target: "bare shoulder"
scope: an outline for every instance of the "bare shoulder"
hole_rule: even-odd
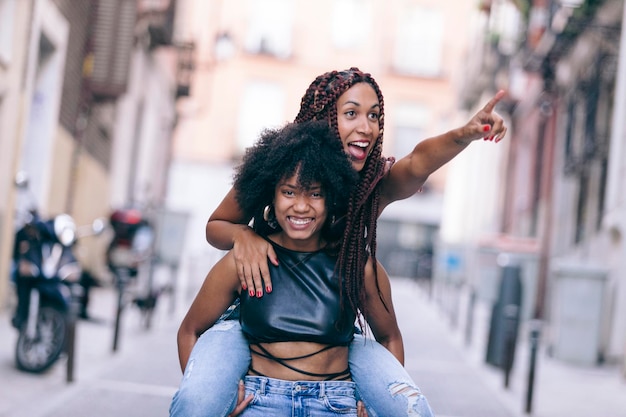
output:
[[[207,276],[207,280],[217,280],[222,282],[225,284],[233,284],[233,286],[239,285],[239,280],[233,250],[230,250],[223,255],[213,266]]]

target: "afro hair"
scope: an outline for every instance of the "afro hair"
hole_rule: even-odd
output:
[[[275,229],[268,229],[262,215],[264,207],[272,204],[277,184],[285,178],[289,178],[297,172],[299,184],[305,188],[316,182],[320,183],[326,199],[325,201],[329,219],[345,214],[349,197],[358,179],[358,173],[352,167],[344,151],[341,143],[336,137],[326,121],[307,121],[299,123],[289,123],[279,128],[264,130],[255,145],[247,149],[241,163],[237,166],[234,176],[234,187],[236,199],[246,218],[254,218],[254,228],[258,233],[266,235]]]

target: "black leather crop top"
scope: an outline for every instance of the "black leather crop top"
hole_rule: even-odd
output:
[[[267,343],[287,341],[305,341],[333,345],[348,345],[353,337],[355,315],[346,299],[344,312],[341,311],[338,280],[334,273],[336,258],[323,250],[312,252],[298,252],[287,249],[271,241],[279,261],[278,266],[268,263],[272,281],[272,292],[264,294],[261,298],[251,297],[246,291],[242,291],[240,319],[242,330],[250,343]]]

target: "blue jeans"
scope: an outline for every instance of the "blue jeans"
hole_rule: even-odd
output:
[[[212,417],[227,416],[236,404],[238,383],[246,374],[251,360],[248,345],[237,320],[220,320],[199,338],[193,349],[178,390],[174,396],[170,408],[170,417]],[[370,417],[391,416],[398,417],[405,416],[432,417],[433,414],[426,399],[404,368],[388,350],[375,341],[357,334],[349,348],[349,362],[352,378],[357,386],[357,395],[366,405]]]
[[[250,404],[240,416],[247,417],[290,416],[296,417],[325,416],[335,417],[339,415],[353,417],[357,416],[355,383],[350,381],[288,381],[264,377],[252,376],[245,376],[246,397],[253,393],[254,397]]]

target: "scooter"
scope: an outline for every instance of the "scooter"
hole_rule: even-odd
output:
[[[119,343],[120,331],[123,312],[131,295],[133,303],[141,310],[146,330],[150,328],[152,315],[161,291],[153,288],[152,283],[152,270],[148,271],[148,281],[142,295],[138,295],[137,288],[137,282],[140,269],[142,265],[151,268],[152,247],[154,242],[155,232],[152,225],[140,210],[132,208],[113,210],[109,219],[109,223],[113,230],[114,234],[107,251],[107,263],[114,276],[115,284],[117,291],[117,303],[112,351],[117,351]],[[135,292],[134,296],[128,289],[135,286]]]
[[[55,363],[66,346],[68,333],[84,293],[80,282],[82,270],[72,250],[79,237],[101,233],[104,229],[104,222],[98,218],[88,229],[77,227],[72,217],[67,214],[62,214],[43,220],[36,208],[30,208],[27,213],[27,217],[16,233],[14,246],[12,279],[15,285],[17,296],[17,305],[12,324],[19,332],[15,350],[15,358],[18,369],[35,373],[44,372]],[[28,189],[28,179],[21,172],[16,178],[16,186],[20,189]]]

